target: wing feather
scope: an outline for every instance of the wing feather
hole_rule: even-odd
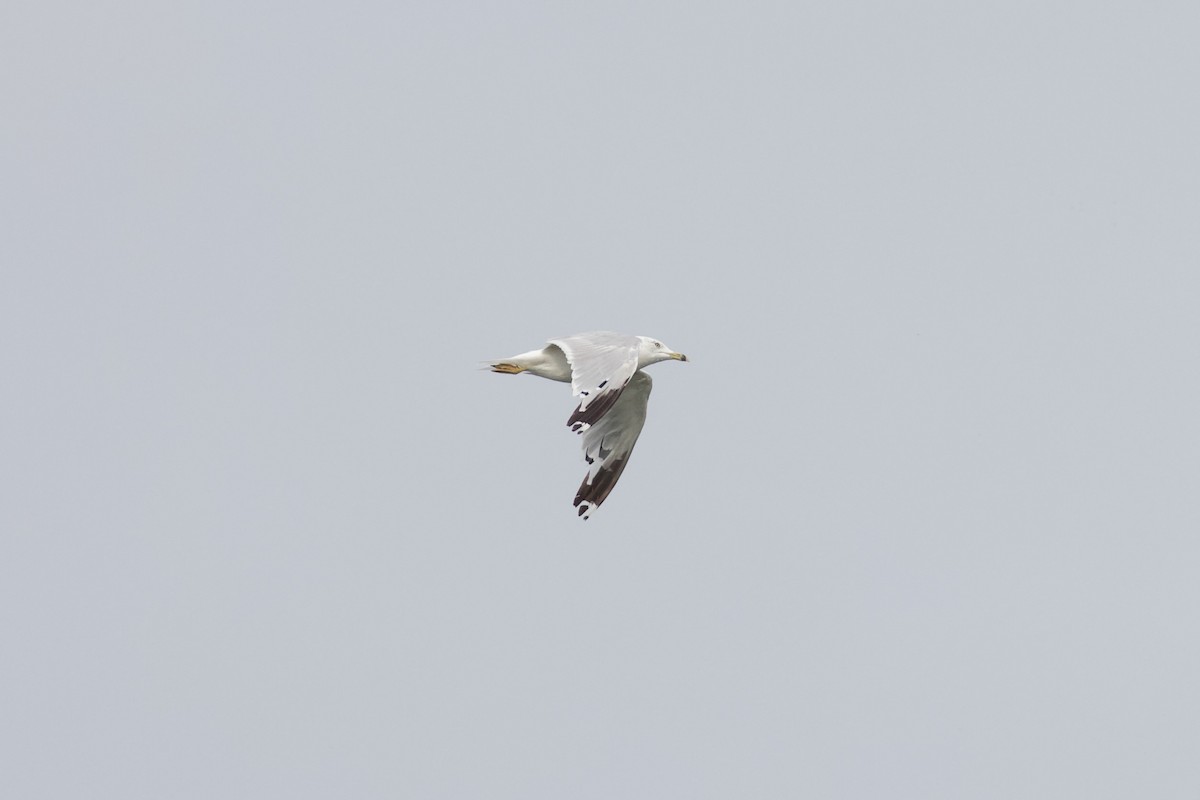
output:
[[[652,387],[651,378],[645,372],[635,371],[624,390],[614,401],[610,409],[594,423],[577,431],[583,436],[584,457],[589,466],[588,472],[577,493],[574,502],[580,516],[587,519],[592,511],[604,502],[615,486],[626,466],[630,455],[644,425],[649,397]]]
[[[579,406],[568,421],[568,425],[578,433],[593,425],[611,409],[637,369],[639,338],[611,332],[592,332],[550,340],[548,343],[561,349],[571,367],[573,395],[581,398]]]

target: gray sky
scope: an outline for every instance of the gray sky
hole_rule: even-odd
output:
[[[0,795],[25,798],[1038,798],[1195,798],[1200,790],[1200,367],[1200,97],[1199,12],[1189,3],[344,3],[321,8],[275,3],[40,3],[9,4],[0,23],[0,211],[0,529]],[[693,359],[655,366],[649,422],[622,482],[591,522],[577,521],[570,503],[583,472],[565,385],[479,372],[478,361],[538,347],[548,337],[597,328],[657,336]]]

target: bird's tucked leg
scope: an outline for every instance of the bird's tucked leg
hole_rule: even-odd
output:
[[[515,364],[504,362],[491,364],[492,371],[497,373],[516,374],[526,371],[526,367]]]

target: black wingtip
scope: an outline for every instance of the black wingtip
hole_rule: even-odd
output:
[[[578,432],[577,423],[584,423],[589,426],[597,421],[607,413],[616,402],[621,394],[621,391],[609,391],[594,398],[585,409],[582,403],[572,414],[568,420],[567,425]]]
[[[583,515],[586,507],[588,513],[601,505],[612,491],[626,466],[628,458],[628,453],[625,458],[617,458],[605,464],[591,479],[585,478],[579,488],[574,501],[574,505],[579,508],[579,516]]]

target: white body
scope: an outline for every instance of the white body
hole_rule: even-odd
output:
[[[542,349],[528,352],[504,360],[522,367],[531,374],[552,380],[563,382],[571,382],[572,376],[570,364],[561,348],[552,344]]]

